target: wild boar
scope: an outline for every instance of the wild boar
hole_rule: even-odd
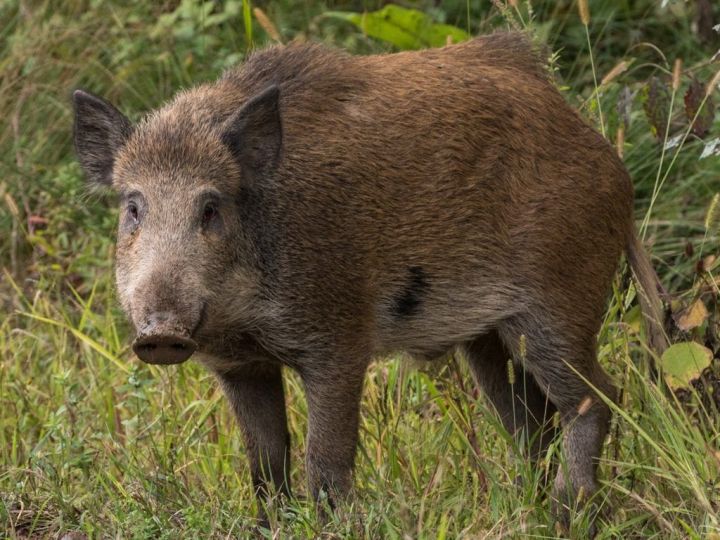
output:
[[[624,250],[640,284],[642,306],[654,345],[663,347],[656,277],[633,231],[633,187],[626,169],[608,142],[582,120],[553,85],[525,36],[500,33],[439,49],[360,57],[309,44],[270,47],[257,53],[215,82],[184,91],[134,125],[109,102],[79,90],[74,93],[76,150],[89,182],[115,189],[121,202],[116,255],[116,285],[122,305],[137,332],[133,350],[146,363],[177,364],[193,356],[215,373],[236,414],[244,434],[254,486],[259,497],[289,491],[290,449],[280,367],[287,366],[301,374],[308,403],[307,476],[313,498],[325,491],[334,502],[348,493],[358,437],[358,415],[365,371],[373,358],[399,351],[430,360],[458,347],[466,354],[472,373],[509,431],[531,439],[535,457],[546,449],[553,413],[560,411],[567,467],[557,473],[553,492],[560,503],[597,490],[596,469],[611,412],[596,390],[613,400],[616,390],[596,358],[596,342],[610,286]],[[507,359],[514,359],[517,380],[526,376],[526,385],[509,385]]]

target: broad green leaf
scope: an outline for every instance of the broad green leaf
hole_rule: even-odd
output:
[[[666,350],[663,354],[660,361],[667,383],[674,390],[688,387],[692,381],[698,378],[704,369],[708,367],[712,361],[713,355],[712,351],[701,345],[695,342],[681,342],[673,345]]]
[[[463,30],[454,26],[436,23],[426,14],[417,10],[404,8],[391,4],[377,11],[364,13],[331,11],[325,14],[326,17],[341,19],[352,23],[362,30],[368,36],[390,43],[401,49],[417,49],[427,47],[439,47],[445,45],[449,38],[454,44],[469,39],[470,35]]]

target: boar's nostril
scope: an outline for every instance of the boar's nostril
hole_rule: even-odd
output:
[[[175,364],[183,362],[189,358],[197,349],[197,344],[191,339],[183,336],[167,335],[145,335],[137,338],[133,344],[133,350],[140,359],[148,363],[155,364]]]

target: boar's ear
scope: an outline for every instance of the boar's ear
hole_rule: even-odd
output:
[[[278,86],[273,85],[251,99],[226,122],[222,136],[222,141],[228,147],[240,166],[244,173],[252,178],[271,172],[278,165],[282,143],[282,129],[279,105],[279,96],[280,92]]]
[[[112,183],[112,171],[116,153],[125,142],[132,132],[132,127],[128,119],[110,103],[98,97],[77,89],[73,94],[73,99],[75,112],[74,129],[74,141],[77,154],[81,165],[90,183],[108,186]]]

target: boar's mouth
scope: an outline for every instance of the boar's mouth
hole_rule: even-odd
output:
[[[146,325],[141,329],[132,345],[133,350],[138,357],[146,363],[166,365],[177,364],[184,362],[198,349],[198,343],[192,338],[205,321],[205,306],[202,307],[199,319],[191,331],[185,330],[173,315],[168,313],[155,313],[148,317]]]

